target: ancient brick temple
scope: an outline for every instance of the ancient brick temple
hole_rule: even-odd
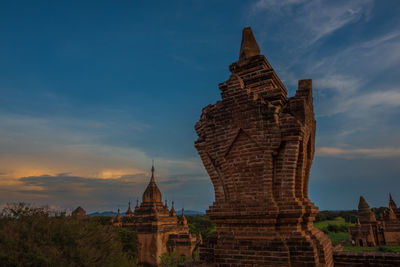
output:
[[[217,224],[217,230],[200,249],[200,257],[211,266],[333,266],[331,242],[327,236],[312,225],[319,209],[308,199],[308,182],[314,153],[315,131],[316,124],[313,111],[312,80],[300,80],[295,96],[287,98],[287,90],[265,57],[260,55],[260,51],[250,28],[244,28],[239,59],[230,66],[231,76],[226,82],[219,84],[222,100],[204,108],[200,120],[195,127],[198,137],[195,145],[214,186],[216,200],[206,213]]]
[[[178,219],[172,202],[171,211],[166,204],[162,204],[162,195],[155,181],[154,174],[154,167],[152,167],[152,172],[150,181],[143,195],[141,204],[137,203],[133,213],[131,209],[130,202],[124,217],[121,216],[119,211],[113,222],[116,227],[129,227],[136,230],[138,238],[138,263],[145,266],[160,266],[161,260],[162,253],[175,252],[179,256],[191,256],[193,251],[199,246],[199,240],[195,235],[190,233],[186,218],[182,209],[182,214]]]
[[[392,245],[400,245],[400,210],[395,203],[391,195],[389,195],[389,208],[379,217],[377,218],[362,195],[360,198],[358,208],[358,216],[359,216],[356,226],[349,226],[349,237],[354,246],[369,246]]]

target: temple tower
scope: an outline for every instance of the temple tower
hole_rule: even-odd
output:
[[[393,199],[391,194],[389,192],[389,208],[391,208],[394,212],[397,218],[400,220],[400,208],[398,208],[394,200]]]
[[[362,195],[360,198],[358,208],[358,216],[361,224],[367,223],[376,222],[376,218],[375,214],[371,211],[370,207]]]
[[[162,199],[162,195],[155,181],[154,174],[155,170],[153,165],[151,171],[151,176],[149,184],[143,194],[141,203],[139,208],[138,202],[133,216],[134,222],[133,228],[137,231],[138,243],[138,263],[147,266],[160,266],[162,253],[175,252],[181,255],[190,256],[197,243],[197,238],[189,232],[188,225],[180,224],[176,215],[173,204],[171,210],[168,209],[167,203],[163,204]]]
[[[214,186],[215,201],[206,214],[217,224],[217,230],[205,243],[200,252],[202,259],[217,266],[305,266],[333,266],[331,242],[328,237],[312,225],[318,210],[308,198],[308,181],[314,153],[315,133],[316,124],[314,118],[311,80],[300,80],[295,96],[288,98],[286,88],[276,74],[266,58],[262,55],[250,28],[244,28],[243,33],[239,60],[230,66],[231,76],[226,82],[219,84],[222,100],[204,108],[200,120],[195,127],[198,137],[195,145]]]

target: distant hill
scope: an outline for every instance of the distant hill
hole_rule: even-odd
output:
[[[106,211],[102,212],[96,212],[88,214],[88,216],[92,217],[99,216],[116,216],[117,214],[117,212],[109,211]],[[121,213],[121,216],[124,216],[125,214],[126,213]]]
[[[99,216],[116,216],[117,214],[117,212],[109,211],[105,211],[101,212],[96,212],[88,214],[88,216],[92,217]],[[191,215],[189,216],[198,215],[205,215],[205,213],[200,211],[188,210],[186,210],[184,211],[185,215]],[[177,210],[177,215],[179,215],[180,216],[182,212],[180,209],[178,212]],[[124,212],[120,214],[122,215],[120,216],[125,216],[125,212]]]
[[[196,211],[190,210],[184,210],[184,214],[187,215],[205,215],[205,212]],[[179,209],[177,212],[177,215],[181,215],[182,213],[181,209],[180,211]]]

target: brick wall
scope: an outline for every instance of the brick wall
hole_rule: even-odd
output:
[[[204,165],[214,186],[215,201],[206,214],[216,223],[216,233],[205,241],[200,250],[202,260],[221,266],[333,266],[331,242],[327,236],[312,225],[319,210],[308,198],[308,188],[310,169],[314,155],[316,122],[314,118],[311,80],[300,80],[295,96],[288,98],[286,89],[265,57],[260,54],[251,31],[248,27],[243,32],[240,60],[230,65],[231,77],[219,85],[222,100],[204,108],[200,120],[195,127],[199,137],[195,144]]]
[[[400,266],[400,253],[393,253],[371,252],[366,252],[362,253],[354,252],[334,252],[334,266],[337,267],[366,266],[383,267],[396,266]]]

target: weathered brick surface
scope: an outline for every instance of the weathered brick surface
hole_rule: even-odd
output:
[[[334,261],[335,267],[343,267],[362,266],[379,267],[400,266],[400,253],[392,253],[370,252],[359,253],[355,252],[334,252]]]
[[[242,46],[239,60],[230,66],[231,75],[228,81],[220,84],[222,100],[204,108],[200,120],[195,127],[199,137],[195,145],[214,186],[216,200],[206,213],[217,225],[217,232],[203,243],[200,249],[201,259],[217,266],[333,266],[332,250],[331,243],[327,236],[312,225],[318,210],[308,198],[308,182],[310,169],[314,154],[315,128],[311,80],[300,80],[295,96],[288,98],[286,89],[264,56],[259,55],[259,50],[250,29],[246,28],[243,32]]]

